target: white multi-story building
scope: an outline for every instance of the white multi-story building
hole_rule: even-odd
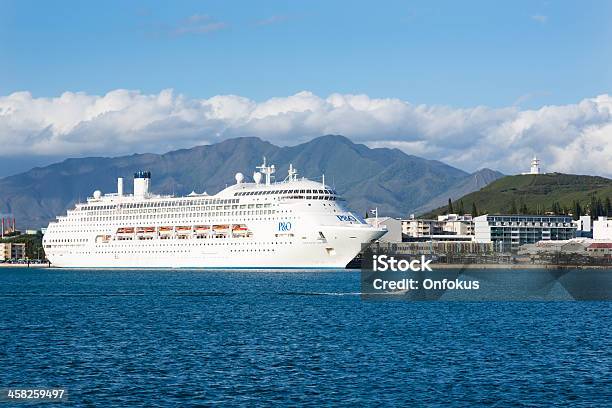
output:
[[[438,216],[438,221],[442,222],[442,229],[444,234],[470,236],[474,235],[474,224],[472,215],[468,214],[463,215],[455,214],[447,214]]]
[[[612,219],[602,216],[593,222],[593,239],[596,240],[608,241],[612,242]]]
[[[402,225],[402,233],[408,237],[417,238],[428,237],[434,235],[441,235],[443,230],[443,223],[437,220],[423,219],[407,219],[401,221]]]
[[[118,180],[117,193],[107,194],[95,191],[93,196],[50,223],[42,240],[46,255],[53,265],[64,267],[197,267],[220,268],[342,268],[359,253],[362,245],[382,236],[387,230],[369,225],[355,213],[346,209],[337,193],[324,184],[297,177],[296,171],[290,165],[288,177],[283,182],[272,182],[275,166],[268,166],[264,163],[253,176],[253,182],[247,183],[241,173],[236,174],[236,183],[213,196],[193,193],[185,197],[155,195],[149,192],[150,172],[136,172],[134,180],[134,195],[128,195],[123,193],[123,178]]]
[[[529,215],[484,215],[474,218],[475,226],[475,241],[485,243],[493,242],[498,250],[516,250],[520,245],[535,243],[539,241],[558,240],[568,240],[576,237],[576,227],[572,222],[572,218],[567,216]]]
[[[592,226],[591,217],[587,215],[588,216],[580,216],[578,220],[574,220],[573,223],[576,227],[577,236],[582,237],[592,237]]]

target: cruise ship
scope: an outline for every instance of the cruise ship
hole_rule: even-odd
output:
[[[149,191],[151,175],[147,170],[134,173],[133,194],[124,194],[123,178],[117,179],[117,193],[104,194],[97,189],[84,203],[80,203],[50,223],[43,238],[44,251],[51,264],[58,267],[95,268],[119,267],[124,268],[235,268],[243,269],[296,268],[344,268],[360,251],[363,244],[374,241],[386,233],[386,229],[369,225],[357,214],[345,208],[343,199],[331,188],[323,183],[297,177],[297,171],[290,165],[284,181],[274,182],[275,166],[266,164],[266,159],[254,172],[252,182],[246,182],[243,173],[236,173],[235,183],[214,195],[192,193],[182,197],[153,194]]]

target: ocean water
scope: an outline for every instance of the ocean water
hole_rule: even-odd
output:
[[[205,406],[214,404],[237,405],[294,405],[495,406],[609,406],[612,398],[612,307],[610,302],[432,302],[363,301],[359,295],[359,271],[314,272],[265,272],[179,271],[19,269],[4,268],[0,272],[0,387],[65,387],[69,400],[60,406]]]

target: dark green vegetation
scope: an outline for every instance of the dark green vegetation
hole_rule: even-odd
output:
[[[397,149],[378,148],[372,149],[341,136],[323,136],[306,143],[290,147],[278,147],[254,137],[230,139],[216,144],[175,151],[164,154],[142,154],[113,158],[90,158],[70,159],[0,180],[0,213],[11,213],[16,217],[18,228],[36,228],[44,226],[57,215],[62,214],[78,200],[83,201],[96,189],[106,192],[116,192],[116,177],[124,176],[126,193],[131,191],[133,173],[138,170],[150,170],[152,174],[152,192],[166,194],[188,194],[193,190],[213,194],[235,182],[235,172],[243,172],[249,182],[256,165],[261,164],[263,155],[277,168],[276,180],[284,180],[290,162],[298,168],[299,175],[317,180],[325,172],[326,184],[336,188],[347,200],[350,208],[362,214],[368,209],[378,207],[380,215],[403,216],[419,211],[426,211],[444,204],[448,197],[458,198],[469,192],[477,190],[500,176],[498,172],[486,169],[470,174],[440,162],[408,155]]]
[[[591,215],[595,217],[602,215],[612,216],[612,180],[603,177],[554,173],[549,174],[508,176],[499,179],[478,191],[470,193],[451,203],[454,212],[478,214],[543,214],[547,213],[562,214],[571,214],[576,218],[581,215]],[[445,205],[425,215],[429,217],[449,212],[449,205]]]
[[[0,239],[0,243],[10,242],[13,243],[26,243],[26,256],[30,259],[40,259],[44,258],[44,251],[42,247],[42,233],[38,232],[40,233],[32,235],[30,234],[25,234],[13,236],[7,236],[6,235],[4,239]]]

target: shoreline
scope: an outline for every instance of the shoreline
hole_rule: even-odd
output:
[[[557,264],[432,264],[432,269],[439,269],[612,269],[612,267],[607,265],[579,265]]]
[[[41,263],[43,264],[35,263],[31,263],[28,265],[27,263],[23,264],[13,263],[0,263],[0,268],[4,267],[5,268],[19,268],[17,267],[26,268],[49,268],[49,264],[47,263]],[[53,267],[52,264],[51,267]]]
[[[434,269],[608,269],[612,270],[612,266],[602,265],[569,265],[547,264],[432,264],[432,268]],[[0,263],[0,268],[13,268],[36,269],[76,269],[74,268],[60,268],[46,263],[42,264],[33,263],[29,265],[27,264],[20,264]],[[195,267],[191,268],[166,268],[171,270],[192,269],[200,269],[205,270],[209,268],[202,268]],[[343,270],[352,271],[360,271],[360,268],[346,268]],[[90,268],[93,269],[125,269],[123,268]],[[148,268],[124,268],[127,269],[141,269],[145,270]],[[222,267],[217,270],[224,270]],[[265,268],[260,269],[265,271]],[[342,268],[337,269],[342,271]]]

